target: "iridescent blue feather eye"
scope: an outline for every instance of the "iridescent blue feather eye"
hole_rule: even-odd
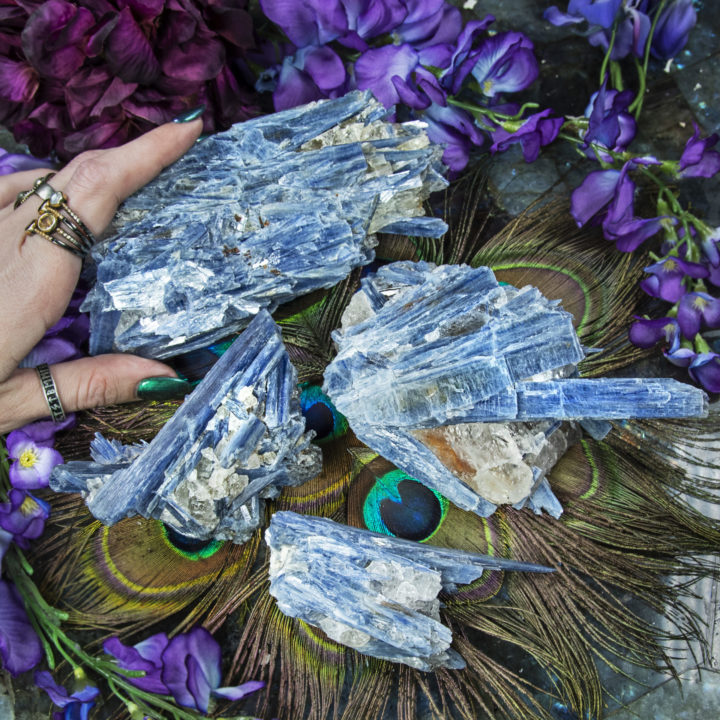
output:
[[[231,338],[213,345],[177,356],[171,359],[170,363],[180,377],[194,383],[199,382],[207,373],[232,343],[235,338]]]
[[[192,559],[204,559],[213,555],[224,543],[213,539],[207,540],[201,540],[182,535],[171,527],[162,523],[162,529],[163,535],[168,543],[183,556]]]
[[[342,437],[348,431],[348,424],[346,418],[337,411],[329,397],[321,390],[320,386],[308,383],[299,384],[301,409],[306,422],[306,429],[316,431],[315,442],[321,444]]]
[[[363,505],[363,519],[368,529],[401,538],[417,541],[427,540],[437,531],[447,513],[448,502],[443,496],[427,487],[400,470],[394,469],[377,478],[367,495]]]

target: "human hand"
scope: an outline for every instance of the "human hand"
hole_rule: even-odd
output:
[[[30,188],[37,177],[47,174],[48,170],[30,170],[0,177],[0,374],[0,434],[49,415],[49,410],[36,369],[18,367],[21,361],[63,314],[70,300],[81,270],[81,259],[39,235],[26,235],[25,228],[36,216],[41,199],[33,195],[14,211],[13,206],[17,193]],[[96,236],[101,233],[110,222],[121,202],[156,176],[162,169],[175,161],[193,145],[203,127],[199,119],[191,122],[166,124],[121,147],[82,153],[50,179],[53,189],[64,191],[69,206]],[[137,386],[144,379],[161,377],[176,378],[175,372],[163,363],[126,354],[109,354],[54,364],[50,367],[65,413],[138,399]]]

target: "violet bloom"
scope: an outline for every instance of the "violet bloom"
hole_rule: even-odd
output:
[[[444,106],[433,104],[422,114],[422,118],[427,124],[427,134],[431,141],[444,146],[445,150],[442,157],[443,163],[451,170],[451,176],[457,174],[465,168],[469,160],[470,153],[473,146],[481,146],[485,141],[485,137],[469,114],[461,109],[450,105]]]
[[[720,392],[720,355],[714,352],[700,353],[693,359],[689,366],[688,370],[691,377],[704,388],[710,392],[715,393]]]
[[[0,658],[2,666],[14,676],[16,676],[33,668],[40,662],[43,656],[42,646],[27,615],[22,598],[13,584],[0,578]]]
[[[26,170],[45,169],[52,166],[51,161],[33,157],[32,155],[8,153],[5,149],[0,148],[0,176]]]
[[[623,0],[570,0],[568,5],[567,12],[561,12],[556,6],[552,6],[544,12],[543,17],[552,24],[558,26],[581,23],[585,20],[592,25],[598,25],[606,29],[610,29],[622,4]]]
[[[700,140],[700,131],[697,125],[693,122],[695,131],[692,137],[687,141],[679,162],[678,177],[703,177],[708,178],[714,176],[720,169],[720,152],[710,149],[717,144],[719,137],[717,133]]]
[[[471,72],[477,81],[483,94],[489,98],[505,92],[518,92],[530,86],[538,76],[538,66],[533,51],[533,43],[521,32],[501,32],[483,39],[474,57],[475,61]]]
[[[583,137],[584,142],[583,148],[588,149],[591,143],[616,152],[624,151],[636,135],[636,124],[632,115],[627,110],[634,97],[634,93],[629,90],[621,92],[607,89],[605,80],[600,89],[592,95],[589,103],[585,111],[585,115],[589,120],[587,129]],[[603,160],[610,161],[610,156],[601,152],[600,155]],[[591,157],[595,157],[595,151],[590,149],[587,154]]]
[[[403,4],[406,8],[408,13],[401,24],[394,29],[393,34],[403,42],[412,44],[415,48],[419,48],[442,43],[455,43],[463,28],[462,16],[459,9],[450,5],[444,0],[403,0]]]
[[[144,678],[128,678],[129,682],[143,689],[162,694],[171,694],[179,705],[207,713],[211,696],[220,697],[233,701],[238,700],[264,687],[265,683],[260,681],[250,681],[234,687],[219,687],[221,680],[221,651],[218,644],[207,630],[198,626],[188,633],[178,635],[169,640],[164,633],[157,634],[132,647],[125,646],[116,638],[108,639],[103,646],[105,651],[119,660],[119,667],[126,670],[139,670],[147,672]]]
[[[720,299],[715,298],[704,292],[692,292],[684,295],[679,301],[677,316],[678,322],[684,336],[689,339],[694,339],[699,332],[703,323],[708,327],[713,329],[720,327]]]
[[[720,241],[720,227],[713,228],[707,228],[700,233],[701,245],[703,252],[710,265],[717,269],[720,265],[720,252],[717,245]]]
[[[35,684],[46,692],[54,704],[62,709],[62,712],[55,712],[52,720],[88,720],[90,712],[95,703],[95,699],[100,692],[95,686],[87,685],[69,694],[65,688],[55,683],[51,674],[46,671],[37,671],[34,676]]]
[[[550,118],[551,109],[547,109],[523,119],[522,123],[513,133],[501,127],[491,133],[493,142],[490,148],[491,153],[503,152],[512,144],[517,143],[521,144],[524,158],[526,162],[533,162],[539,155],[540,147],[548,144],[555,140],[564,122],[564,118]]]
[[[24,490],[47,487],[52,468],[64,461],[59,452],[46,445],[48,439],[43,435],[39,435],[33,425],[27,425],[24,429],[12,431],[7,437],[6,441],[9,457],[14,461],[9,470],[10,483],[16,488]]]
[[[690,347],[684,346],[681,342],[681,333],[677,332],[669,349],[663,352],[664,357],[672,364],[678,367],[687,368],[697,358],[697,353]]]
[[[42,535],[46,521],[50,513],[50,506],[44,501],[16,488],[11,488],[8,494],[8,503],[0,503],[0,529],[12,535],[12,540],[20,547],[26,550],[29,546],[29,540],[36,539]]]
[[[643,269],[652,276],[642,280],[640,285],[644,292],[651,296],[675,303],[687,292],[683,282],[684,277],[705,278],[709,275],[708,269],[702,264],[689,262],[674,256],[670,256]]]
[[[689,33],[698,20],[693,4],[693,0],[670,0],[663,9],[658,19],[651,42],[651,51],[654,56],[662,60],[666,60],[676,57],[685,46],[687,42]],[[654,0],[655,7],[659,7],[659,0]]]
[[[653,319],[639,318],[630,326],[629,333],[629,339],[635,345],[642,348],[648,348],[652,347],[659,342],[663,341],[669,346],[679,334],[679,326],[676,320],[670,317],[663,317]]]

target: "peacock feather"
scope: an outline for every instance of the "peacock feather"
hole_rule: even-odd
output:
[[[699,558],[720,548],[720,529],[682,499],[682,492],[709,499],[717,488],[707,454],[719,430],[717,416],[693,422],[656,421],[617,423],[605,441],[584,440],[570,449],[548,477],[566,511],[560,520],[506,507],[485,519],[461,510],[360,443],[321,389],[323,370],[334,354],[331,335],[361,278],[358,271],[337,286],[280,308],[276,315],[301,383],[301,405],[323,454],[322,474],[299,488],[287,488],[267,507],[330,517],[344,523],[423,542],[557,567],[553,576],[486,571],[477,581],[443,597],[442,620],[453,630],[455,648],[467,662],[466,670],[426,673],[360,655],[328,639],[320,630],[281,614],[268,593],[267,552],[258,535],[244,545],[189,546],[154,521],[131,519],[105,529],[92,519],[77,500],[53,497],[54,519],[35,554],[44,592],[80,626],[97,627],[135,642],[159,625],[172,633],[200,621],[213,631],[223,628],[231,650],[228,683],[250,678],[267,680],[267,691],[247,710],[262,717],[352,720],[414,720],[422,714],[436,718],[549,720],[553,701],[582,717],[600,718],[608,696],[601,669],[624,673],[628,663],[674,672],[666,646],[676,638],[701,639],[701,626],[687,604],[691,580],[711,571]],[[583,361],[581,372],[593,376],[625,367],[644,355],[625,341],[626,329],[640,302],[636,289],[645,259],[609,254],[605,241],[591,229],[577,229],[562,206],[545,205],[494,231],[498,221],[484,201],[484,177],[477,172],[462,179],[439,201],[451,230],[441,241],[388,236],[379,239],[378,262],[413,259],[491,266],[500,280],[519,286],[532,283],[573,313],[582,344],[600,350]],[[95,431],[129,442],[150,438],[174,411],[175,404],[152,404],[84,413],[60,450],[77,458]],[[181,369],[187,377],[200,376],[223,348],[213,347],[189,357]],[[668,619],[671,630],[660,631],[651,614]]]

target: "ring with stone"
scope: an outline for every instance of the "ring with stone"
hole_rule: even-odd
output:
[[[51,419],[56,423],[62,422],[66,419],[66,415],[62,406],[57,389],[48,364],[44,363],[37,366],[36,370],[40,379],[44,396],[50,411]]]
[[[65,194],[61,191],[57,191],[49,184],[48,180],[53,177],[55,173],[50,173],[37,179],[31,189],[18,193],[14,207],[18,208],[34,194],[44,200],[38,209],[38,216],[24,229],[31,234],[37,234],[83,259],[90,251],[95,241],[94,236],[77,214],[68,206]]]

